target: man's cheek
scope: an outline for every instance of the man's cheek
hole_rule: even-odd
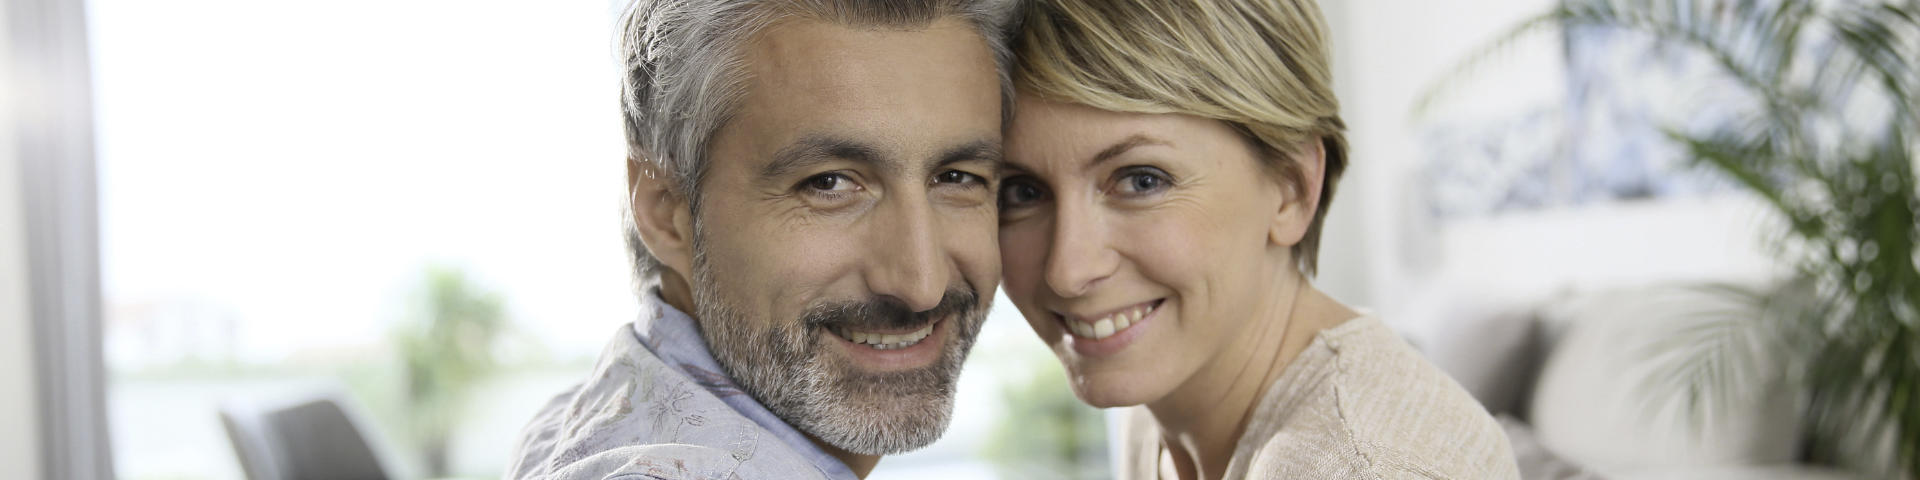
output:
[[[837,291],[836,285],[844,282],[865,253],[869,251],[859,240],[843,232],[803,231],[789,231],[779,236],[769,236],[770,240],[753,252],[754,285],[758,295],[765,295],[776,317],[791,320],[798,319],[802,310],[823,300],[823,292]]]
[[[814,283],[820,281],[818,277],[830,275],[845,268],[852,256],[859,255],[870,250],[863,239],[852,233],[857,230],[845,229],[797,229],[770,236],[779,239],[776,244],[766,246],[760,254],[766,265],[778,265],[779,275],[777,281]]]
[[[999,275],[1001,262],[1000,241],[997,215],[987,215],[982,220],[965,223],[960,232],[954,232],[952,238],[962,239],[953,248],[958,249],[966,264],[986,269],[985,273],[989,274],[997,280]]]
[[[954,238],[964,238],[964,242],[959,245],[970,250],[970,255],[982,255],[998,263],[1000,259],[1000,216],[996,211],[987,215],[974,215],[962,223],[956,223],[949,234]]]

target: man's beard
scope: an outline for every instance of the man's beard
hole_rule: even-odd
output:
[[[721,367],[743,391],[793,427],[829,444],[857,454],[886,455],[914,450],[934,442],[944,431],[950,419],[958,374],[987,312],[972,289],[949,290],[934,309],[917,313],[891,297],[813,305],[797,319],[769,320],[747,318],[715,278],[700,249],[696,248],[693,281],[693,301],[700,332]],[[952,337],[934,363],[914,370],[868,373],[828,350],[828,328],[855,329],[896,329],[921,325],[943,318]]]

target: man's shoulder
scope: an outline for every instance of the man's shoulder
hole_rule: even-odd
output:
[[[557,396],[538,412],[523,431],[506,478],[522,479],[653,478],[668,479],[807,478],[820,476],[817,468],[753,421],[739,414],[700,384],[668,366],[630,337],[616,340],[602,356],[591,377]]]
[[[688,480],[766,479],[779,478],[819,478],[810,467],[796,468],[773,468],[761,463],[743,461],[735,452],[709,446],[685,444],[648,444],[627,446],[606,450],[558,467],[551,471],[516,478],[547,480],[627,479]]]

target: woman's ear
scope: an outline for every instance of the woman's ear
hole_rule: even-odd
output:
[[[651,160],[629,156],[626,163],[630,201],[629,205],[637,232],[647,251],[665,267],[686,278],[691,267],[693,233],[690,208],[685,196],[676,192],[670,178]]]
[[[1287,155],[1286,161],[1292,162],[1300,173],[1297,184],[1284,180],[1282,186],[1283,203],[1275,215],[1269,231],[1269,241],[1275,245],[1290,247],[1298,244],[1310,228],[1317,212],[1320,193],[1323,187],[1326,154],[1324,144],[1320,138],[1315,137],[1303,142]]]

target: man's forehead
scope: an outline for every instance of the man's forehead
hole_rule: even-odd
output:
[[[966,83],[987,79],[997,88],[998,77],[994,61],[985,41],[973,27],[958,18],[944,18],[916,28],[890,28],[850,26],[805,18],[795,18],[774,23],[745,44],[742,58],[747,76],[745,107],[790,103],[819,108],[868,109],[902,106],[916,87],[941,80],[954,80]]]
[[[730,127],[743,130],[733,140],[750,142],[759,164],[772,161],[772,154],[830,138],[843,147],[853,146],[885,153],[874,158],[902,155],[920,156],[989,140],[997,158],[1000,114],[999,75],[984,40],[972,26],[957,18],[942,19],[915,29],[855,27],[802,18],[777,22],[748,42],[743,53],[746,92]],[[843,152],[861,149],[839,148]]]

